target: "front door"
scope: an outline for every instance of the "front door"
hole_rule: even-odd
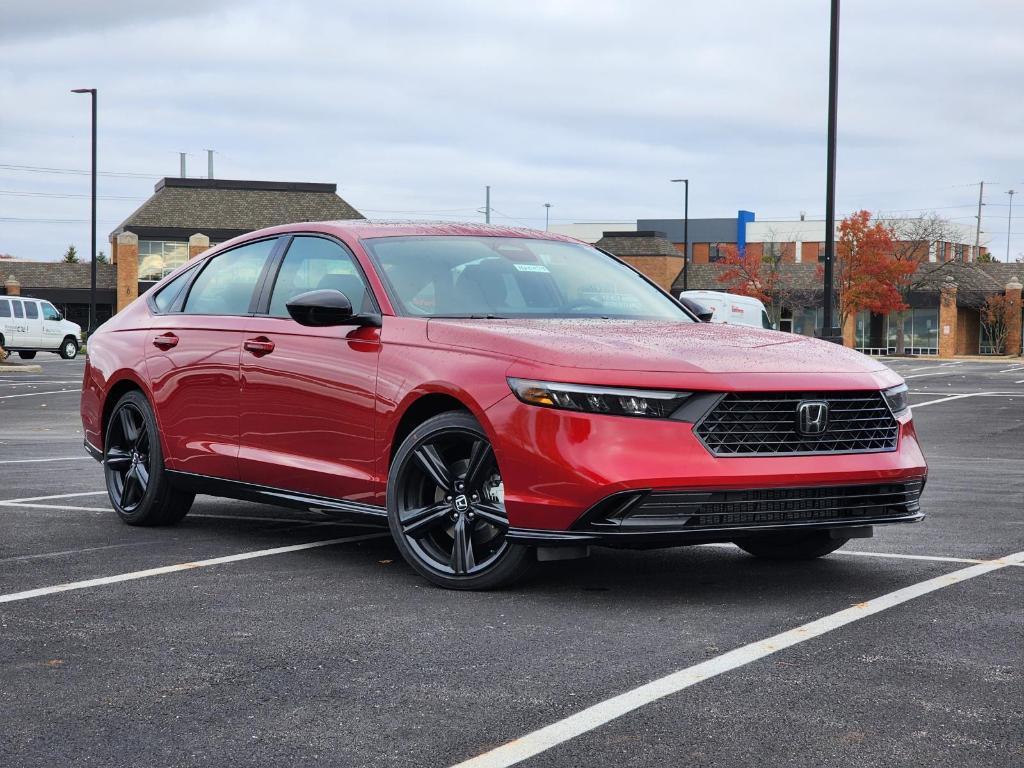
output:
[[[39,305],[42,316],[42,340],[41,347],[48,349],[58,349],[65,335],[62,317],[53,305],[43,300]]]
[[[173,281],[157,292],[153,300],[158,309],[147,340],[146,363],[153,392],[156,414],[166,450],[165,462],[168,469],[221,478],[238,479],[239,365],[242,343],[261,276],[277,241],[272,238],[234,248],[210,258],[188,287]]]
[[[367,501],[372,497],[375,463],[374,408],[380,329],[353,325],[319,328],[303,327],[289,317],[285,304],[296,295],[315,289],[332,288],[345,292],[357,313],[377,310],[354,257],[340,243],[325,237],[297,236],[293,238],[275,278],[269,280],[261,313],[249,320],[241,358],[241,412],[239,466],[240,479],[255,484],[332,498]]]

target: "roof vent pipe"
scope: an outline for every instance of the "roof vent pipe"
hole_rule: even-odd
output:
[[[186,178],[186,152],[179,152],[180,162],[180,178]]]

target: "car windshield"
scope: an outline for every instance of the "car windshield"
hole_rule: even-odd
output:
[[[520,238],[457,236],[376,237],[363,241],[399,312],[410,316],[441,317],[635,318],[693,322],[692,318],[675,302],[629,268],[591,247],[569,242]]]

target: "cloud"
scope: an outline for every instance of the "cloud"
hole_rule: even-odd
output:
[[[348,3],[255,1],[244,3],[177,2],[172,9],[153,4],[15,4],[0,53],[0,99],[17,107],[0,114],[0,163],[84,169],[88,150],[87,100],[66,93],[70,87],[93,86],[100,90],[100,157],[102,169],[152,174],[154,179],[103,177],[101,195],[145,198],[157,176],[177,174],[177,151],[189,151],[191,173],[205,173],[204,148],[217,149],[217,174],[224,177],[335,181],[348,201],[366,211],[418,211],[477,219],[485,184],[492,185],[495,208],[515,220],[542,226],[546,201],[555,220],[616,219],[678,215],[678,191],[667,179],[690,176],[692,216],[721,216],[746,207],[765,217],[823,213],[828,8],[815,0],[762,4],[725,0],[714,3],[529,1],[498,3],[457,1]],[[1024,25],[1024,6],[1008,2],[949,4],[872,0],[843,7],[838,208],[899,209],[933,207],[968,221],[979,178],[992,182],[985,222],[995,244],[1005,243],[1005,186],[1024,178],[1024,151],[1014,136],[1024,117],[1019,91],[1024,54],[1013,33]],[[4,196],[1,190],[87,193],[88,178],[0,170],[0,218],[88,218],[87,199]],[[87,225],[0,222],[0,249],[28,257],[56,257],[68,242],[86,243]],[[103,200],[100,231],[107,232],[136,205],[132,200]]]

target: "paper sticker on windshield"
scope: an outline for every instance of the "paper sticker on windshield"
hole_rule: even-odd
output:
[[[514,266],[517,271],[524,272],[531,272],[548,273],[549,270],[546,266],[538,264],[514,263]]]

